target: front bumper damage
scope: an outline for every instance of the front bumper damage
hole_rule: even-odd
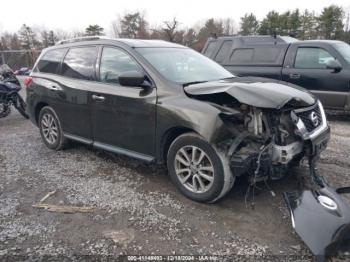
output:
[[[288,193],[284,193],[284,198],[290,213],[293,227],[294,229],[315,256],[335,255],[338,250],[349,248],[350,232],[350,210],[349,206],[341,195],[345,193],[350,193],[350,187],[334,189],[325,183],[319,190],[305,190],[298,192]]]
[[[339,250],[347,251],[350,250],[350,207],[343,195],[350,193],[350,187],[346,187],[335,189],[330,186],[317,172],[316,164],[321,151],[325,148],[330,135],[329,126],[316,136],[310,140],[309,173],[309,177],[312,186],[304,184],[298,191],[292,192],[285,192],[283,196],[290,214],[293,228],[309,248],[313,254],[317,256],[318,260],[322,261],[326,255],[336,255]]]

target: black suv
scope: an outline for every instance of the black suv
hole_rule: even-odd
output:
[[[250,77],[236,77],[215,62],[191,49],[176,44],[153,40],[107,39],[94,37],[66,41],[44,50],[36,63],[27,88],[27,110],[32,121],[39,127],[42,138],[47,147],[56,150],[62,149],[68,140],[74,140],[94,147],[156,163],[166,163],[173,183],[188,197],[199,202],[214,202],[231,190],[235,177],[245,175],[252,184],[267,179],[280,179],[292,165],[297,165],[302,158],[316,159],[328,141],[329,130],[322,104],[310,93],[292,84],[270,79]]]

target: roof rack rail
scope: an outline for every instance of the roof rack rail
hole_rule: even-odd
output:
[[[90,41],[102,39],[110,39],[112,38],[108,38],[104,36],[83,36],[85,37],[80,37],[68,39],[59,41],[56,45],[60,45],[70,43],[85,41]]]

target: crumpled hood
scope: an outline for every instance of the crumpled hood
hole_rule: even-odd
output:
[[[190,85],[184,88],[185,92],[191,96],[197,96],[221,93],[227,93],[242,103],[257,107],[279,109],[281,108],[290,102],[297,107],[305,107],[313,105],[316,101],[315,97],[310,93],[301,87],[285,82],[266,78],[254,77],[238,77],[228,80],[216,81]]]

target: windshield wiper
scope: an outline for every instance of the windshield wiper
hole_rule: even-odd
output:
[[[183,83],[183,87],[187,87],[185,86],[196,84],[208,82],[209,81],[195,81],[191,82]]]

